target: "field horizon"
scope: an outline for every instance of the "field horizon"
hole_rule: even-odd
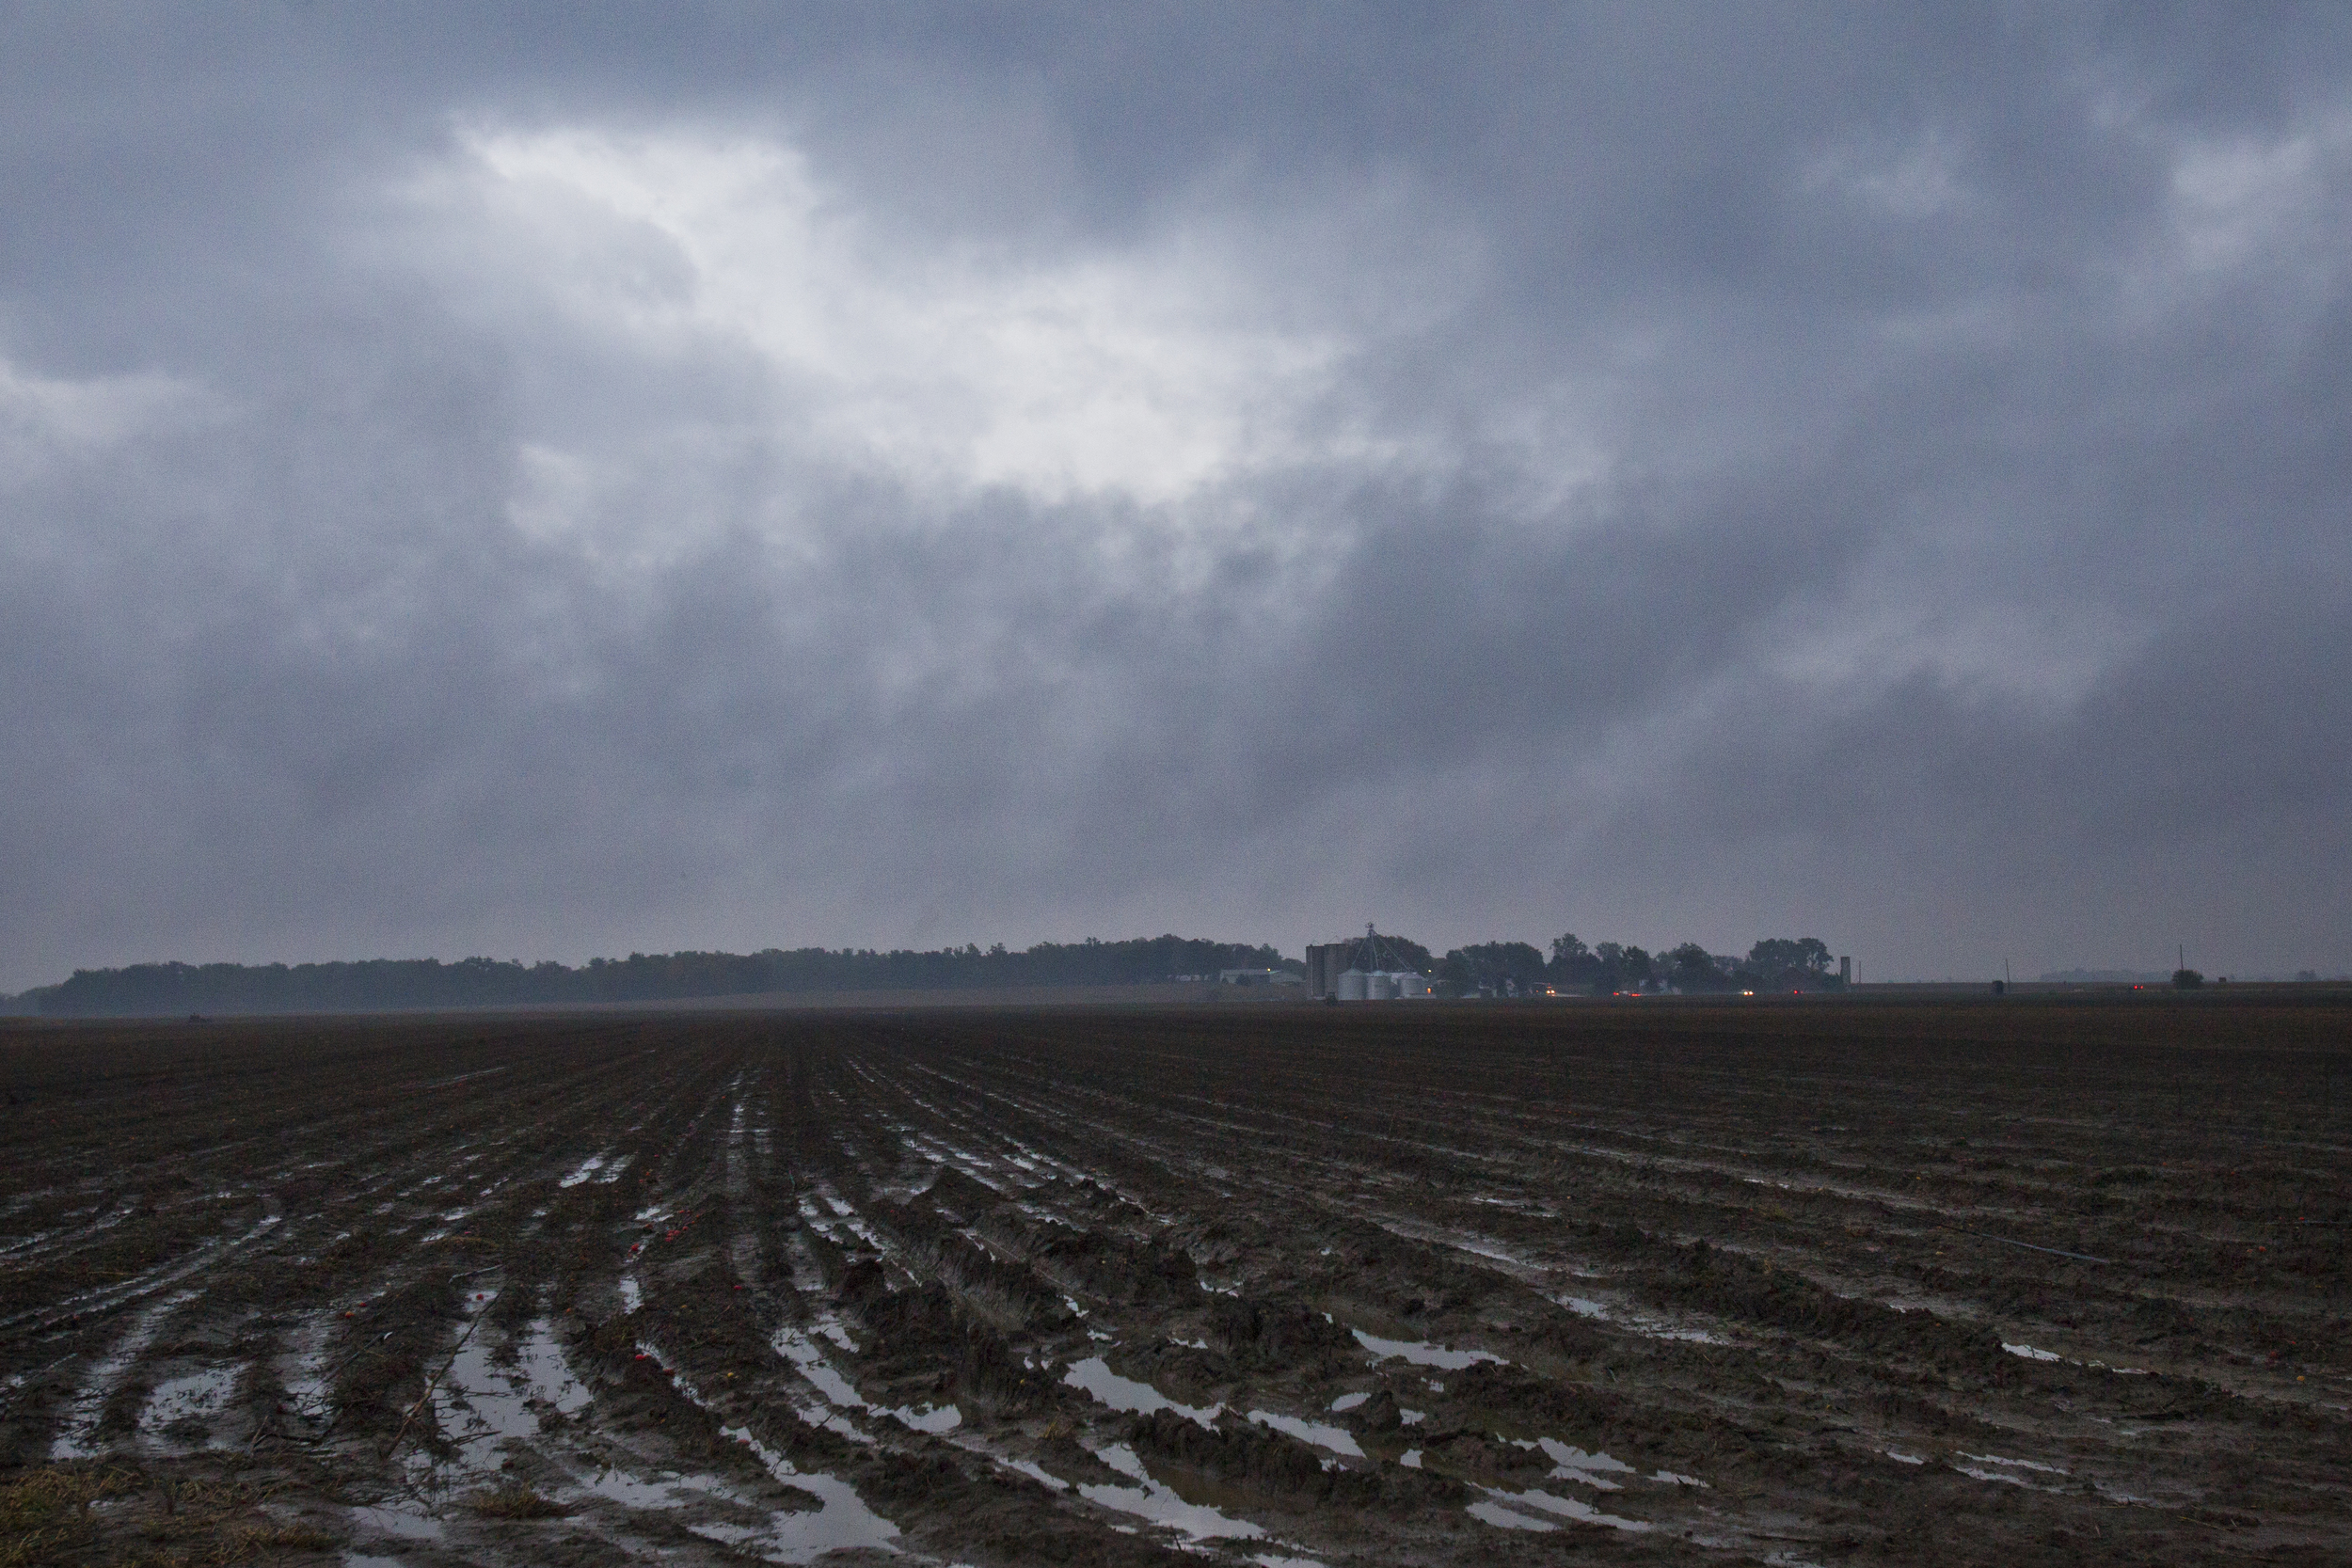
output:
[[[1313,1006],[1290,1004],[859,1008],[244,1019],[209,1023],[0,1021],[0,1553],[72,1564],[160,1547],[195,1560],[478,1562],[774,1561],[1500,1563],[1558,1560],[2077,1563],[2337,1561],[2352,1541],[2346,1229],[2352,1227],[2352,1005],[2234,988],[2226,995]]]

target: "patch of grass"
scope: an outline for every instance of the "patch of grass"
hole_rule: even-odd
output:
[[[114,1568],[228,1568],[282,1552],[329,1552],[338,1542],[311,1525],[255,1517],[266,1493],[245,1481],[155,1481],[132,1470],[47,1466],[0,1482],[0,1568],[103,1561]],[[141,1500],[127,1510],[93,1514],[89,1504],[103,1498],[135,1497]]]
[[[87,1506],[96,1499],[135,1491],[141,1485],[140,1478],[131,1471],[44,1466],[0,1483],[0,1568],[11,1568],[52,1560],[74,1545],[88,1542],[94,1531]]]

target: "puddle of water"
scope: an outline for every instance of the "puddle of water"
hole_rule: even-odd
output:
[[[734,1544],[750,1547],[771,1560],[802,1565],[829,1553],[865,1547],[898,1554],[898,1527],[870,1510],[849,1484],[822,1472],[803,1472],[743,1428],[722,1428],[722,1435],[740,1442],[755,1455],[780,1483],[818,1497],[821,1507],[814,1513],[776,1513],[766,1529]]]
[[[715,1481],[663,1472],[651,1480],[610,1468],[584,1484],[584,1491],[639,1511],[671,1510],[679,1505],[681,1492],[698,1493],[741,1506],[750,1506],[741,1495]]]
[[[1512,1512],[1490,1500],[1482,1500],[1469,1505],[1466,1512],[1481,1521],[1499,1528],[1539,1532],[1554,1531],[1561,1527],[1548,1521],[1531,1518]]]
[[[779,1483],[819,1498],[820,1508],[817,1513],[775,1511],[766,1528],[738,1533],[739,1527],[697,1527],[697,1532],[753,1552],[770,1560],[802,1564],[831,1552],[866,1547],[897,1554],[898,1526],[870,1511],[849,1484],[822,1472],[803,1472],[744,1428],[721,1426],[721,1434],[751,1450]],[[640,1339],[638,1350],[652,1356],[671,1378],[676,1392],[706,1411],[710,1408],[695,1385],[651,1345]],[[707,1483],[702,1489],[723,1496],[723,1489]]]
[[[138,1416],[137,1430],[141,1438],[171,1449],[192,1446],[166,1430],[176,1423],[192,1418],[208,1422],[226,1409],[241,1368],[235,1365],[207,1367],[160,1382],[153,1387]],[[208,1433],[200,1446],[214,1446],[214,1436]]]
[[[1418,1448],[1406,1449],[1400,1457],[1399,1464],[1406,1467],[1422,1468],[1422,1449]]]
[[[771,1346],[789,1361],[830,1404],[837,1408],[887,1417],[915,1431],[938,1434],[958,1429],[962,1421],[957,1405],[882,1407],[865,1401],[842,1372],[834,1367],[805,1332],[789,1326],[777,1330]],[[832,1336],[846,1344],[847,1337],[835,1324],[819,1324],[820,1332],[830,1327]]]
[[[1961,1457],[1982,1463],[2029,1470],[2049,1474],[2065,1475],[2070,1472],[2058,1466],[2027,1460],[2006,1458],[2000,1456],[1975,1454],[1963,1451]]]
[[[535,1321],[516,1351],[512,1367],[497,1365],[491,1345],[476,1340],[459,1352],[434,1396],[436,1418],[441,1430],[461,1450],[511,1439],[527,1443],[539,1436],[541,1410],[551,1409],[570,1416],[589,1403],[590,1392],[571,1374],[547,1320]],[[487,1468],[495,1463],[492,1458],[467,1452],[466,1462]]]
[[[1223,1406],[1217,1405],[1202,1410],[1168,1399],[1150,1385],[1114,1373],[1101,1356],[1091,1356],[1068,1366],[1063,1382],[1067,1386],[1077,1386],[1112,1410],[1148,1415],[1160,1410],[1171,1410],[1211,1430]]]
[[[1645,1532],[1654,1528],[1651,1524],[1605,1513],[1578,1499],[1559,1497],[1540,1490],[1515,1492],[1486,1488],[1491,1497],[1512,1509],[1532,1510],[1632,1533]],[[1475,1513],[1479,1505],[1473,1504],[1470,1511]]]
[[[378,1505],[355,1507],[350,1512],[353,1521],[383,1534],[405,1540],[424,1541],[438,1541],[444,1533],[443,1524],[439,1520],[404,1510]]]
[[[1195,1541],[1213,1539],[1261,1539],[1266,1534],[1263,1528],[1249,1521],[1234,1519],[1210,1505],[1186,1503],[1165,1484],[1153,1480],[1129,1447],[1111,1444],[1097,1452],[1107,1465],[1139,1481],[1137,1486],[1126,1487],[1104,1484],[1081,1484],[1077,1489],[1081,1496],[1099,1505],[1176,1529]]]
[[[329,1317],[313,1317],[305,1322],[291,1338],[279,1364],[281,1382],[290,1407],[296,1416],[307,1420],[324,1420],[326,1402],[326,1348],[334,1324]]]
[[[1363,1451],[1350,1433],[1336,1426],[1254,1409],[1248,1413],[1247,1419],[1348,1457],[1363,1458]]]
[[[1047,1471],[1032,1461],[992,1456],[998,1465],[1037,1481],[1057,1492],[1069,1490],[1071,1482]]]
[[[607,1158],[604,1154],[598,1153],[588,1158],[559,1181],[559,1187],[567,1189],[587,1181],[606,1165]]]
[[[951,1404],[946,1406],[897,1407],[876,1413],[885,1414],[913,1430],[932,1434],[941,1434],[958,1428],[962,1420],[959,1407]]]
[[[530,1397],[540,1399],[566,1417],[576,1414],[590,1402],[590,1390],[574,1376],[556,1339],[550,1320],[541,1319],[532,1323],[523,1342],[516,1348],[517,1370],[530,1385]]]
[[[1970,1478],[1991,1482],[1998,1482],[2031,1488],[2031,1483],[2023,1477],[2001,1471],[1994,1471],[1963,1465],[1954,1465],[1952,1469]]]
[[[1538,1447],[1555,1465],[1551,1479],[1571,1479],[1604,1491],[1621,1489],[1616,1482],[1604,1479],[1606,1474],[1634,1474],[1632,1467],[1605,1453],[1591,1453],[1550,1437],[1543,1437],[1524,1446]]]
[[[803,1332],[795,1328],[787,1327],[778,1330],[771,1339],[772,1348],[793,1364],[805,1379],[830,1402],[837,1406],[864,1410],[866,1405],[846,1377]]]
[[[1386,1339],[1358,1329],[1352,1332],[1359,1342],[1377,1359],[1403,1358],[1412,1365],[1433,1367],[1442,1370],[1460,1370],[1483,1362],[1508,1366],[1507,1358],[1484,1351],[1458,1351],[1428,1342]]]
[[[49,1456],[54,1460],[94,1458],[98,1452],[96,1429],[103,1408],[129,1368],[153,1340],[167,1313],[198,1297],[199,1291],[183,1291],[148,1307],[135,1317],[105,1356],[95,1365],[69,1405]]]
[[[1342,1395],[1333,1401],[1328,1407],[1331,1412],[1343,1413],[1356,1409],[1367,1402],[1371,1396],[1369,1392],[1360,1391]]]

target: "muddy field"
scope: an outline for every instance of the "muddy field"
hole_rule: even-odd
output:
[[[912,1560],[946,1563],[2112,1562],[2352,1560],[2352,1009],[2169,998],[2106,1005],[1799,1004],[1097,1009],[8,1027],[0,1036],[0,1562],[561,1563]]]

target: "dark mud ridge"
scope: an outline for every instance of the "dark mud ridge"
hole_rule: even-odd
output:
[[[0,1045],[0,1564],[830,1562],[1369,1564],[1543,1561],[2029,1564],[2352,1561],[2352,1015],[2322,1008],[2151,1004],[2100,1007],[1828,1005],[867,1014],[6,1027]]]

